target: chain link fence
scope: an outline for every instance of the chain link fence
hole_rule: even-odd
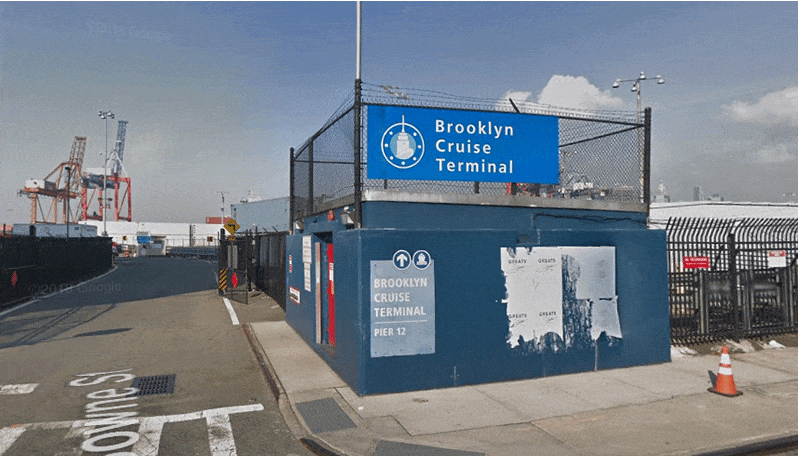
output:
[[[382,86],[363,83],[360,90],[362,104],[358,105],[353,92],[319,131],[291,153],[291,216],[292,222],[333,208],[360,203],[357,199],[364,190],[375,190],[437,194],[485,195],[489,196],[516,195],[554,199],[574,199],[647,204],[649,200],[650,129],[650,108],[641,113],[622,111],[592,111],[561,108],[518,100],[501,100],[459,96],[427,90]],[[459,110],[547,115],[557,117],[559,129],[559,183],[543,185],[537,183],[467,182],[381,179],[367,179],[368,107],[376,105],[437,108]],[[355,115],[360,111],[360,182],[356,182]]]

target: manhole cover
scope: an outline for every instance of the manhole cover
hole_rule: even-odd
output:
[[[171,394],[174,392],[175,378],[176,374],[170,374],[168,375],[158,375],[154,376],[138,377],[133,380],[131,387],[140,389],[136,394],[136,396],[162,394]]]

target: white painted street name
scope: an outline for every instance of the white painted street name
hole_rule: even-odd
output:
[[[84,420],[17,424],[0,429],[0,456],[8,450],[22,434],[29,430],[69,429],[63,438],[67,440],[81,438],[82,442],[75,454],[101,453],[107,456],[157,456],[164,424],[204,419],[207,426],[211,456],[237,456],[229,415],[234,414],[261,411],[265,408],[260,404],[218,408],[182,414],[148,417],[138,416],[138,388],[109,388],[105,389],[95,390],[85,395],[89,401],[85,406],[85,416]],[[116,371],[79,374],[68,385],[72,387],[82,387],[99,385],[103,383],[119,383],[133,380],[136,376],[125,369]],[[3,394],[26,394],[32,392],[38,384],[24,385],[7,385],[2,387]],[[135,432],[129,426],[139,425]]]
[[[32,393],[39,384],[18,384],[16,385],[0,385],[0,395],[15,395],[28,394]]]
[[[217,408],[182,414],[148,417],[137,417],[139,424],[138,433],[139,437],[129,452],[113,453],[120,455],[157,456],[162,431],[164,423],[173,423],[205,419],[208,427],[208,436],[212,456],[236,456],[236,449],[230,424],[229,416],[235,414],[261,411],[265,408],[260,403],[247,405]],[[89,435],[94,430],[97,420],[88,420],[66,421],[18,424],[0,429],[0,456],[2,456],[24,432],[31,430],[69,429],[64,438],[69,439]],[[96,440],[91,449],[110,448],[98,445]],[[111,437],[111,433],[100,435]],[[107,449],[101,451],[113,451]]]

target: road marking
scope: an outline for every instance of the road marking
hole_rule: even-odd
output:
[[[212,456],[237,456],[229,415],[260,411],[264,410],[263,404],[251,404],[247,405],[218,408],[182,414],[138,418],[141,422],[137,433],[141,436],[131,449],[132,453],[141,456],[157,456],[164,423],[172,423],[205,419],[208,427],[208,437]],[[2,456],[26,430],[43,429],[49,430],[56,429],[69,429],[64,438],[69,439],[82,436],[88,437],[85,433],[94,427],[85,425],[92,419],[83,420],[19,424],[0,429],[0,456]]]
[[[208,428],[208,437],[212,456],[237,456],[236,448],[234,442],[232,428],[230,422],[229,415],[215,415],[206,417],[206,421]]]
[[[9,427],[0,429],[0,455],[4,454],[6,450],[7,451],[20,435],[26,431],[26,426],[20,426],[14,427]]]
[[[0,385],[0,395],[14,395],[27,394],[32,393],[39,384],[18,384],[16,385]]]
[[[233,325],[238,325],[240,324],[236,314],[228,298],[224,297],[223,299],[226,307],[230,315],[232,322]]]

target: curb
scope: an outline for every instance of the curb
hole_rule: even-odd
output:
[[[743,456],[745,455],[770,454],[774,451],[795,449],[798,445],[798,434],[787,435],[787,436],[772,438],[765,440],[737,446],[732,448],[727,448],[715,450],[694,454],[694,456]]]
[[[241,327],[248,341],[272,394],[285,421],[291,431],[304,447],[318,456],[342,456],[338,453],[334,452],[310,437],[315,437],[301,422],[297,416],[289,401],[282,385],[262,346],[253,332],[249,323],[245,323]]]

